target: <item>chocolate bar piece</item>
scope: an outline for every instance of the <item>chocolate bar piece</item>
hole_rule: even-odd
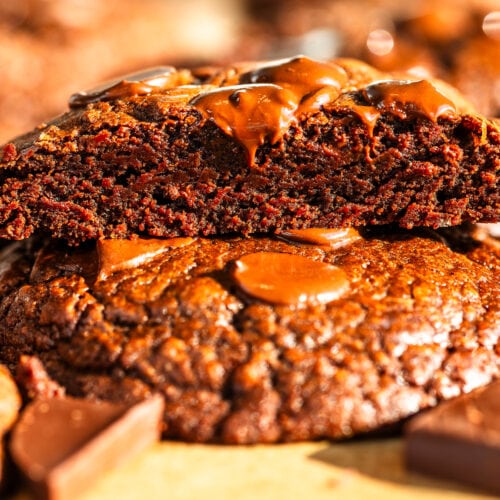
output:
[[[443,404],[414,418],[407,426],[407,438],[406,455],[408,467],[416,471],[446,479],[454,480],[499,494],[500,493],[500,380],[491,384]]]
[[[28,405],[13,431],[10,448],[13,459],[31,487],[37,498],[55,500],[75,498],[99,475],[134,455],[159,438],[164,406],[163,398],[159,394],[133,406],[107,402],[68,398],[38,399]]]

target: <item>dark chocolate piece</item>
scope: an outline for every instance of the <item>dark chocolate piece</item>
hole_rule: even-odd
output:
[[[64,500],[75,498],[79,494],[101,474],[120,464],[158,439],[160,435],[160,422],[163,416],[164,402],[162,396],[156,395],[133,406],[107,402],[68,398],[39,399],[29,404],[22,414],[12,433],[10,448],[13,460],[39,499]]]
[[[423,473],[460,482],[499,494],[500,488],[500,380],[443,404],[412,419],[406,427],[406,453],[408,468]]]

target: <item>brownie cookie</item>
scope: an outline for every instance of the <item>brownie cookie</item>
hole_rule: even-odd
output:
[[[381,228],[358,233],[354,230],[290,230],[273,237],[193,238],[118,240],[103,240],[71,249],[48,239],[15,243],[2,269],[0,312],[0,359],[14,371],[20,362],[25,373],[28,356],[37,356],[48,375],[70,395],[131,404],[159,391],[165,397],[165,437],[201,442],[254,443],[345,437],[382,428],[441,401],[484,385],[498,376],[498,340],[500,320],[499,281],[500,250],[487,235],[476,241],[470,228],[452,228],[438,232],[427,229],[409,231]]]
[[[76,245],[87,239],[145,236],[167,237],[241,233],[245,234],[303,227],[338,227],[396,223],[403,227],[456,225],[464,221],[499,222],[500,212],[498,177],[500,158],[500,132],[497,125],[475,114],[452,88],[438,82],[388,75],[356,61],[319,62],[303,57],[258,64],[246,64],[205,73],[171,68],[135,75],[112,85],[71,96],[72,111],[45,127],[4,146],[0,168],[0,236],[17,239],[44,233]]]

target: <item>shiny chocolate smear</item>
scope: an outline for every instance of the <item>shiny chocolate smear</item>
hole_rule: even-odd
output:
[[[188,71],[178,71],[173,67],[167,66],[150,69],[124,76],[116,80],[102,85],[90,90],[76,93],[71,96],[69,100],[69,105],[71,109],[75,109],[83,107],[91,103],[102,101],[107,101],[139,95],[146,95],[156,90],[173,88],[185,84],[191,83],[192,79]]]
[[[394,80],[390,81],[380,81],[367,86],[362,92],[369,104],[378,108],[382,107],[386,109],[389,108],[396,112],[399,106],[413,106],[412,112],[423,115],[435,122],[441,116],[458,112],[453,101],[446,96],[427,80],[414,81]]]
[[[330,264],[317,261],[298,255],[273,252],[259,252],[246,255],[236,261],[233,276],[239,287],[246,293],[258,299],[275,304],[283,304],[294,305],[310,303],[315,304],[324,304],[335,300],[342,296],[349,288],[349,282],[344,270]]]
[[[305,229],[292,229],[280,232],[278,236],[289,241],[306,244],[316,245],[335,249],[348,245],[362,238],[356,229],[352,228],[329,229],[325,228],[307,228]]]
[[[174,248],[179,248],[191,244],[195,239],[187,237],[185,238],[155,239],[141,239],[131,240],[115,239],[99,240],[97,244],[97,249],[99,268],[97,279],[98,281],[103,280],[112,274],[119,271],[135,268]]]
[[[320,90],[328,87],[332,88],[332,95],[339,95],[343,86],[347,83],[348,79],[345,69],[334,63],[315,61],[303,56],[276,61],[267,65],[263,65],[254,70],[242,74],[239,79],[239,84],[258,83],[274,83],[293,92],[299,99],[301,105],[306,105],[304,110],[318,108],[318,104],[314,99],[314,95]]]

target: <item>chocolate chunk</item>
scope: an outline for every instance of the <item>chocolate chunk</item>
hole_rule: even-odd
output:
[[[60,500],[74,498],[102,473],[119,464],[158,439],[164,406],[163,397],[154,396],[134,406],[106,402],[67,398],[39,399],[27,406],[13,432],[10,447],[13,459],[37,496],[43,499]]]
[[[419,472],[461,482],[500,494],[500,380],[487,386],[440,405],[436,408],[414,418],[407,426],[407,446],[406,450],[408,467]]]
[[[349,289],[349,282],[344,271],[338,267],[297,255],[274,252],[259,252],[242,256],[236,263],[234,277],[241,289],[250,295],[265,301],[278,304],[327,303],[337,299]]]
[[[425,80],[415,81],[393,80],[395,81],[388,81],[376,82],[364,88],[363,93],[369,103],[377,106],[381,105],[384,106],[397,107],[398,105],[411,104],[413,107],[413,112],[420,113],[434,121],[444,114],[457,114],[457,107],[455,103],[445,95],[434,85],[430,82]]]

